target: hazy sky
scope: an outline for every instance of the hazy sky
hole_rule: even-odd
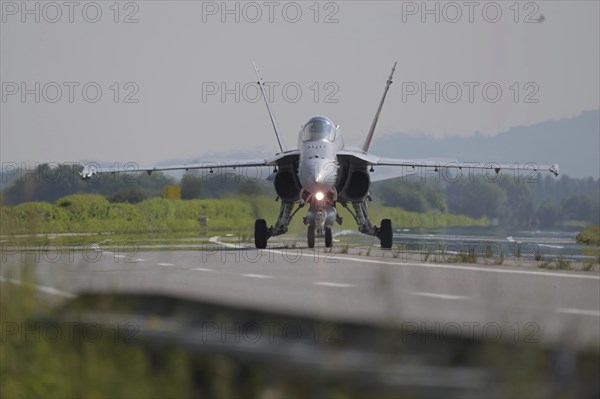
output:
[[[294,148],[300,126],[313,114],[326,114],[343,128],[346,144],[360,145],[364,140],[394,60],[399,65],[378,126],[378,135],[417,130],[440,136],[468,136],[478,131],[491,136],[511,127],[577,115],[582,111],[599,108],[599,1],[477,2],[426,2],[393,2],[349,1],[327,2],[233,2],[151,1],[121,2],[116,8],[113,1],[73,2],[2,1],[1,41],[1,162],[64,161],[93,160],[148,163],[168,159],[205,156],[232,151],[252,153],[274,150],[276,145],[264,103],[258,101],[252,62],[256,61],[273,92],[273,108],[286,145]],[[399,150],[398,156],[411,157]]]

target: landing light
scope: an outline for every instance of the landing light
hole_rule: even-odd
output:
[[[315,198],[319,201],[323,200],[324,196],[325,195],[321,192],[317,192],[315,195]]]

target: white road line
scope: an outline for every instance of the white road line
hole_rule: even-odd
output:
[[[199,271],[203,271],[210,272],[214,271],[213,269],[203,268],[194,268],[190,270]]]
[[[314,285],[331,287],[344,288],[356,287],[355,285],[351,284],[340,283],[328,282],[315,282]]]
[[[445,294],[441,294],[425,292],[412,292],[411,294],[413,295],[426,297],[439,299],[454,300],[465,300],[470,298],[466,296],[461,296]]]
[[[372,259],[360,258],[356,258],[348,256],[339,256],[335,257],[327,258],[332,264],[336,260],[344,260],[362,263],[367,263],[426,268],[456,270],[463,270],[493,273],[515,274],[541,276],[560,277],[585,279],[596,280],[600,280],[600,276],[595,274],[573,274],[543,271],[525,270],[512,270],[481,266],[482,267],[456,265],[433,263],[399,262],[384,261]],[[219,236],[209,238],[209,241],[230,247],[238,247],[238,246],[218,241]],[[302,253],[301,251],[293,255],[315,258],[315,253]],[[290,255],[283,251],[270,249],[266,249],[278,254]]]
[[[448,264],[430,263],[400,262],[392,262],[369,259],[365,259],[340,256],[338,259],[348,260],[356,262],[367,263],[372,263],[415,267],[441,269],[460,270],[477,271],[481,272],[515,274],[558,277],[577,278],[585,279],[600,280],[600,276],[592,274],[572,274],[551,272],[523,270],[513,270],[494,268],[487,268],[484,266],[479,267],[471,266],[452,265]]]
[[[600,310],[591,310],[572,308],[557,308],[556,311],[558,313],[574,314],[581,315],[585,315],[589,316],[600,317]]]
[[[40,292],[46,293],[48,294],[60,296],[68,298],[73,298],[77,296],[69,292],[60,290],[53,287],[41,285],[37,285],[23,282],[22,281],[10,278],[7,278],[0,276],[0,282],[4,282],[16,285],[21,286],[32,288]]]
[[[157,263],[158,266],[174,266],[174,264],[170,263]]]
[[[252,278],[269,279],[274,277],[272,276],[260,274],[242,274],[242,276]]]

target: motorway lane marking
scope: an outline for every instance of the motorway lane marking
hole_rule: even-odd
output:
[[[117,254],[115,252],[105,251],[101,251],[102,254],[113,255],[117,258],[123,258],[127,257],[127,255]],[[127,263],[140,262],[145,262],[146,260],[147,259],[137,258],[132,260],[134,261],[133,262],[129,262]]]
[[[40,292],[46,293],[48,294],[60,296],[68,298],[73,298],[77,296],[69,292],[60,290],[53,287],[41,285],[26,283],[17,279],[7,278],[0,276],[0,282],[4,282],[9,283],[16,285],[21,286],[32,288]]]
[[[540,271],[517,270],[497,269],[486,268],[482,267],[466,266],[432,263],[397,262],[384,261],[369,259],[364,259],[340,256],[338,259],[350,260],[355,262],[384,264],[401,266],[405,266],[429,268],[440,269],[461,270],[476,271],[494,273],[520,274],[541,276],[564,277],[600,280],[600,276],[596,275],[571,274]]]
[[[355,285],[351,284],[340,283],[330,282],[315,282],[314,285],[323,286],[333,287],[344,288],[356,287]]]
[[[456,265],[433,263],[397,262],[385,261],[372,259],[356,258],[348,256],[327,257],[330,262],[336,260],[345,260],[362,263],[369,263],[390,265],[440,269],[459,270],[475,271],[493,273],[500,273],[530,275],[557,277],[578,278],[583,279],[600,280],[600,275],[580,274],[572,274],[552,272],[542,271],[520,270],[513,270]],[[220,236],[210,237],[209,241],[215,243],[228,247],[239,248],[244,248],[244,247],[219,241]],[[302,253],[301,251],[294,256],[315,257],[315,253]],[[266,249],[278,254],[288,255],[283,251],[270,249]]]
[[[174,266],[174,264],[170,263],[157,263],[157,265],[162,266]]]
[[[194,268],[190,270],[199,271],[203,271],[210,272],[214,271],[213,269],[203,268]]]
[[[272,276],[260,274],[254,274],[248,273],[250,274],[242,274],[242,276],[251,278],[268,279],[275,278]]]
[[[461,296],[445,294],[441,294],[426,292],[412,292],[411,294],[413,295],[427,297],[439,299],[454,300],[465,300],[470,298],[466,296]]]
[[[600,311],[598,310],[581,309],[573,308],[557,308],[556,311],[558,313],[572,314],[583,315],[591,316],[600,317]]]

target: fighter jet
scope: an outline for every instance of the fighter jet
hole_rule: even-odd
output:
[[[272,158],[216,163],[198,163],[168,166],[155,166],[137,169],[150,174],[155,171],[208,169],[211,173],[218,168],[232,169],[250,167],[272,167],[274,172],[268,177],[273,183],[280,205],[279,217],[270,228],[264,219],[256,219],[254,229],[255,248],[265,249],[269,238],[287,233],[289,224],[298,211],[306,206],[308,209],[303,221],[307,228],[307,243],[309,248],[315,247],[315,237],[324,238],[325,247],[332,247],[332,228],[334,223],[343,224],[337,210],[338,205],[345,207],[357,222],[359,232],[379,238],[381,247],[388,250],[393,244],[393,227],[390,219],[382,219],[379,226],[374,225],[369,218],[367,202],[371,200],[370,183],[378,179],[372,178],[375,166],[398,167],[399,172],[385,177],[390,178],[409,173],[417,168],[428,168],[437,172],[444,168],[493,170],[497,175],[502,170],[523,170],[523,165],[510,165],[451,162],[443,163],[433,160],[382,158],[369,152],[376,126],[396,68],[395,63],[388,78],[374,118],[362,147],[345,147],[340,127],[325,116],[313,116],[304,124],[299,133],[297,149],[284,150],[276,122],[264,90],[265,85],[258,68],[254,65],[258,86],[264,99],[280,150]],[[131,169],[103,168],[93,165],[86,165],[79,174],[86,180],[101,173],[131,172]],[[558,164],[545,165],[527,164],[527,171],[548,171],[557,176],[559,172]]]

